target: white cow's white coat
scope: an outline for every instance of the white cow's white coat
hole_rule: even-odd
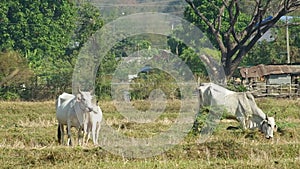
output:
[[[64,125],[67,125],[67,129],[68,139],[67,145],[72,145],[71,138],[71,127],[75,127],[78,131],[78,144],[80,144],[80,135],[81,133],[84,120],[84,114],[88,112],[89,111],[93,111],[93,107],[91,102],[92,98],[92,96],[90,92],[83,92],[79,91],[75,98],[75,96],[71,94],[65,93],[64,93],[58,97],[56,105],[56,115],[58,122],[58,139],[59,143],[64,144]]]
[[[92,137],[94,145],[98,145],[99,132],[101,127],[102,116],[102,111],[100,107],[99,108],[98,103],[94,104],[96,105],[92,105],[95,107],[93,107],[96,112],[96,113],[93,111],[89,111],[86,115],[84,125],[84,134],[83,141],[87,144],[90,137],[90,132],[92,135]],[[85,141],[85,137],[87,137],[86,139]]]

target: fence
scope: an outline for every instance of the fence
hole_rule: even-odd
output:
[[[255,84],[250,84],[246,86],[248,90],[252,92],[256,97],[272,96],[279,97],[300,97],[300,85],[298,84],[275,84],[257,83],[253,83]]]

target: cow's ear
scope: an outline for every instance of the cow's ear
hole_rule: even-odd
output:
[[[268,116],[266,114],[266,119],[264,120],[268,121]]]
[[[275,123],[274,128],[274,132],[277,132],[277,125]]]
[[[79,102],[81,101],[81,94],[77,94],[76,97],[76,101]]]
[[[265,120],[262,120],[260,124],[261,126],[265,123],[267,123],[267,122],[266,118]]]
[[[94,94],[94,90],[92,88],[90,91],[91,96],[92,95]]]

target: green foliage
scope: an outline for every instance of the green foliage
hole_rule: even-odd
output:
[[[176,54],[177,55],[188,65],[190,69],[195,75],[196,76],[203,76],[203,75],[207,76],[207,71],[205,66],[201,60],[200,61],[199,55],[204,54],[208,55],[218,60],[220,59],[220,55],[218,51],[213,49],[212,45],[206,37],[199,35],[202,37],[192,42],[191,40],[190,44],[196,45],[198,46],[189,46],[180,40],[173,37],[173,36],[169,37],[167,42],[172,53]],[[188,32],[192,29],[189,25],[183,25],[183,28],[180,28],[173,31],[174,36],[176,37],[185,36],[185,40],[186,39],[194,40],[195,38],[191,36],[196,36]]]
[[[202,128],[205,126],[206,120],[208,116],[209,111],[209,107],[205,108],[201,108],[198,113],[194,122],[193,126],[192,130],[193,128],[192,133],[195,135],[199,135],[199,132],[200,134]]]
[[[97,72],[95,86],[95,94],[100,97],[98,98],[101,99],[106,100],[110,100],[111,98],[111,83],[113,74],[117,66],[120,61],[120,59],[116,58],[114,54],[110,53],[109,54],[105,56],[101,62]]]
[[[28,62],[29,67],[33,70],[36,76],[31,82],[31,86],[26,86],[27,89],[31,89],[33,97],[37,96],[49,97],[56,97],[57,93],[64,91],[71,86],[72,73],[77,57],[79,51],[88,38],[103,25],[99,10],[90,4],[84,3],[79,6],[75,6],[74,2],[68,0],[56,1],[51,1],[11,0],[8,0],[0,5],[0,51],[18,51]]]
[[[18,93],[12,92],[5,90],[7,91],[2,92],[4,91],[0,91],[0,98],[7,101],[13,101],[20,100],[20,95]]]
[[[211,2],[210,0],[195,0],[193,1],[195,5],[211,23],[217,23],[216,19],[219,14],[219,8],[223,5],[223,1],[221,0],[215,0]],[[207,25],[202,19],[197,16],[190,6],[185,9],[184,14],[185,19],[194,24],[206,35],[214,46],[215,46],[218,50],[219,46],[217,43],[214,35]],[[240,13],[237,19],[239,23],[234,25],[235,32],[239,32],[245,28],[249,22],[251,18],[251,15],[249,15],[240,10]],[[229,14],[227,10],[224,10],[224,12],[222,15],[222,25],[220,31],[221,36],[225,36],[225,33],[231,25],[230,26],[229,19]],[[214,24],[214,27],[216,28],[219,26],[216,24]],[[227,44],[227,41],[223,43]],[[232,39],[233,41],[233,36]]]
[[[229,82],[227,85],[227,89],[232,90],[230,91],[241,92],[246,92],[247,90],[247,88],[243,85],[237,85]]]
[[[127,62],[121,59],[124,57],[134,57],[153,56],[150,49],[152,44],[151,42],[156,40],[156,36],[148,34],[142,35],[134,36],[126,38],[116,43],[108,53],[104,57],[101,61],[100,65],[97,72],[96,79],[96,94],[102,99],[108,100],[111,99],[111,82],[113,77],[116,70],[122,62]],[[122,80],[127,81],[129,76],[125,76],[126,70],[117,73],[123,73],[124,75]],[[129,64],[128,62],[124,64]]]
[[[284,22],[279,22],[277,25],[278,27],[271,29],[272,35],[275,39],[274,41],[268,42],[264,40],[256,44],[255,45],[249,52],[244,59],[241,64],[241,66],[250,66],[260,64],[284,64],[287,62],[286,35],[286,27]],[[299,35],[300,30],[299,26],[292,26],[295,24],[297,25],[300,21],[300,19],[295,17],[295,18],[289,20],[289,25],[290,23],[289,30],[289,39],[290,49],[291,63],[299,63],[300,61],[300,56],[299,52],[300,46],[299,40],[300,34]]]
[[[260,43],[258,43],[251,49],[242,62],[241,65],[246,66],[253,66],[259,64],[276,64],[283,63],[283,59],[277,52],[275,47],[274,49],[274,43],[272,42],[263,41]]]
[[[77,12],[77,15],[75,16],[76,22],[73,22],[77,25],[76,26],[73,31],[72,39],[71,40],[66,48],[65,54],[62,59],[67,60],[71,63],[73,63],[72,61],[73,57],[76,57],[79,51],[84,45],[84,44],[93,33],[100,29],[103,25],[104,24],[99,10],[94,6],[88,3],[84,3],[82,4],[76,8]]]
[[[158,89],[162,91],[165,95],[167,99],[171,99],[180,98],[180,93],[177,85],[175,79],[167,73],[157,69],[154,69],[149,72],[145,73],[140,73],[138,78],[134,79],[132,84],[131,85],[131,91],[130,91],[132,99],[136,100],[149,98],[151,92]]]
[[[195,75],[203,75],[207,76],[207,71],[205,66],[201,60],[200,61],[199,57],[192,49],[188,48],[184,50],[180,56],[183,60],[188,66]]]
[[[152,36],[148,35],[150,36],[142,35],[137,35],[139,36],[134,36],[126,38],[117,43],[111,50],[111,53],[116,57],[125,57],[132,56],[133,53],[136,52],[144,50],[152,46],[150,45],[152,44],[149,38],[150,37]]]
[[[64,47],[68,45],[74,31],[76,18],[76,9],[73,4],[66,0],[60,2],[56,1],[35,1],[37,2],[18,0],[9,0],[5,3],[2,3],[1,9],[1,15],[5,17],[1,22],[0,33],[1,31],[0,38],[0,50],[5,50],[10,49],[18,51],[25,55],[27,51],[36,51],[39,58],[34,58],[40,60],[48,57],[52,58],[63,55],[65,51]],[[32,58],[28,57],[30,63]],[[47,53],[46,57],[44,53]]]

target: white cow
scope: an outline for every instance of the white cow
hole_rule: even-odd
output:
[[[92,137],[94,145],[98,145],[99,132],[101,127],[102,116],[102,111],[98,104],[98,100],[95,105],[94,103],[93,106],[95,107],[93,107],[96,112],[96,113],[93,111],[89,111],[86,115],[84,125],[84,134],[83,138],[84,144],[88,143],[88,141],[90,137],[90,132],[92,133]],[[85,137],[87,137],[86,139],[85,141]]]
[[[65,93],[64,93],[58,97],[56,104],[56,115],[58,122],[58,140],[60,144],[64,144],[64,125],[67,125],[67,132],[68,138],[67,145],[72,145],[71,138],[71,127],[75,127],[78,131],[78,144],[80,144],[80,133],[81,133],[84,120],[84,114],[88,112],[89,111],[93,111],[92,100],[93,96],[92,98],[91,92],[83,92],[79,90],[79,91],[75,98],[75,96],[71,94]]]
[[[276,126],[274,117],[268,117],[257,105],[252,94],[248,92],[234,92],[213,83],[206,83],[199,86],[200,94],[200,106],[210,106],[214,107],[212,111],[222,111],[226,110],[228,112],[233,114],[237,119],[240,123],[243,129],[253,129],[257,128],[264,133],[265,137],[269,139],[273,137],[273,132],[276,131]]]

